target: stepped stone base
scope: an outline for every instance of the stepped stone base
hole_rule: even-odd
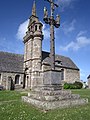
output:
[[[25,102],[29,103],[39,108],[46,110],[54,109],[59,108],[63,108],[77,105],[81,105],[86,104],[88,103],[88,99],[81,99],[79,95],[75,94],[71,94],[71,91],[59,90],[54,91],[56,90],[44,90],[40,91],[38,90],[36,91],[30,91],[32,92],[28,93],[28,96],[22,96],[22,100]]]

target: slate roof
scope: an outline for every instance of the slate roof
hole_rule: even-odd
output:
[[[9,72],[23,73],[23,59],[24,59],[23,55],[10,53],[6,52],[0,52],[0,71]]]
[[[24,56],[20,54],[11,53],[5,52],[0,52],[0,71],[8,72],[23,73],[23,66]],[[70,58],[64,56],[58,55],[55,56],[55,61],[59,61],[62,63],[60,64],[55,65],[58,67],[62,67],[66,68],[75,69],[79,70],[79,69],[73,62]],[[50,60],[50,55],[49,57],[50,53],[48,52],[42,51],[42,60],[43,64],[48,64],[49,66],[51,61]]]
[[[57,61],[62,64],[56,64],[57,67],[60,67],[74,69],[79,70],[79,69],[69,57],[67,57],[60,55],[56,55],[55,58],[56,63]],[[42,55],[43,63],[44,64],[49,64],[49,66],[51,62],[50,57],[50,53],[48,52],[44,52],[44,50]]]

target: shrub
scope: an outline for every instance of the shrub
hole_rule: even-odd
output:
[[[69,83],[65,83],[63,86],[64,89],[70,89],[70,84]]]
[[[74,85],[78,88],[76,89],[81,89],[83,86],[84,85],[80,82],[75,81]]]
[[[75,81],[74,83],[65,83],[63,86],[64,89],[81,89],[83,86],[84,85],[80,82]]]

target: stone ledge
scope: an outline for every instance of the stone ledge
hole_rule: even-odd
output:
[[[38,92],[30,92],[28,93],[28,97],[32,97],[30,98],[42,101],[56,101],[61,100],[74,99],[79,99],[80,97],[80,95],[76,94],[72,94],[66,91],[57,91],[58,93],[59,94],[55,93],[51,93],[56,91],[49,92],[51,91],[47,91],[47,93],[44,93],[44,91],[41,92],[40,93]]]
[[[47,110],[59,108],[64,108],[74,106],[83,105],[88,103],[88,99],[70,99],[66,100],[52,101],[42,101],[31,98],[27,96],[22,96],[22,101],[29,103],[41,109]]]
[[[40,94],[47,95],[51,95],[49,96],[56,95],[62,95],[71,94],[71,91],[69,90],[55,90],[57,91],[49,90],[44,90],[39,88],[39,89],[36,90],[35,88],[35,91],[32,91],[28,93],[28,97],[31,93],[35,94],[39,94],[42,95]]]

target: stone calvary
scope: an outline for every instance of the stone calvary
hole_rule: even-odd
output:
[[[55,6],[57,7],[59,6],[52,1],[54,0],[47,0],[48,3],[49,1],[51,8],[51,14],[49,18],[48,16],[48,12],[46,8],[44,8],[44,19],[45,23],[50,25],[50,53],[42,51],[42,44],[43,36],[42,29],[43,25],[39,20],[39,19],[36,14],[36,6],[35,2],[33,3],[32,14],[29,19],[28,30],[24,38],[25,49],[24,58],[24,71],[25,77],[24,84],[26,89],[30,90],[30,92],[28,92],[28,96],[22,96],[22,100],[35,106],[42,109],[47,110],[58,108],[60,108],[77,105],[82,105],[88,103],[88,99],[81,99],[79,95],[73,94],[72,95],[71,91],[63,90],[62,87],[64,76],[70,82],[76,79],[77,80],[79,81],[79,70],[76,65],[72,62],[72,60],[67,57],[62,56],[58,55],[55,55],[55,50],[54,37],[54,27],[59,28],[60,24],[60,18],[58,14],[55,21],[54,16],[54,10]],[[65,76],[64,74],[65,72]]]

